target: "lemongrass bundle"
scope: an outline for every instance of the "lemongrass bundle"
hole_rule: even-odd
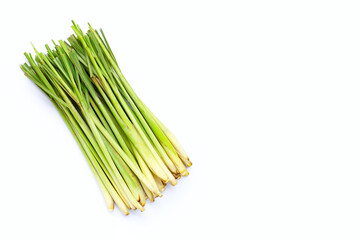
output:
[[[114,210],[114,202],[125,215],[129,214],[129,209],[139,209],[143,212],[146,199],[152,201],[164,191],[167,183],[175,185],[179,177],[188,175],[187,167],[192,165],[187,155],[175,137],[146,106],[135,93],[123,75],[105,36],[103,31],[98,32],[89,25],[89,29],[85,34],[74,21],[72,28],[75,34],[70,36],[66,41],[53,42],[54,50],[45,44],[48,53],[39,53],[34,46],[35,58],[29,53],[24,53],[29,63],[21,65],[22,72],[30,79],[50,98],[78,143],[99,185],[109,209]]]

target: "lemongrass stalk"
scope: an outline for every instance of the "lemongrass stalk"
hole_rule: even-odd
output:
[[[84,147],[83,145],[79,137],[79,136],[76,135],[74,131],[75,131],[67,120],[68,119],[63,118],[68,127],[74,136],[74,137],[78,143],[78,144],[86,159],[96,179],[105,199],[106,204],[108,208],[108,209],[112,211],[114,208],[114,201],[111,195],[108,190],[105,186],[93,164],[90,158],[88,150],[86,150],[86,144]],[[113,187],[108,185],[108,188],[112,188]],[[126,214],[128,211],[125,210],[124,213]]]
[[[129,149],[134,155],[136,159],[138,164],[140,167],[142,172],[145,176],[147,179],[147,180],[151,182],[153,186],[156,186],[156,184],[153,178],[153,175],[149,168],[141,156],[137,149],[127,138],[127,137],[123,131],[123,130],[117,123],[114,119],[114,115],[113,117],[110,113],[109,107],[108,109],[107,105],[104,105],[104,108],[109,115],[113,120],[117,129],[121,136],[124,140]],[[142,184],[144,189],[145,185]]]
[[[54,103],[60,114],[63,118],[65,122],[68,126],[79,143],[80,146],[83,146],[82,150],[85,150],[88,157],[89,165],[92,164],[96,170],[96,171],[99,175],[99,176],[103,183],[106,187],[107,190],[118,206],[121,211],[126,215],[128,215],[129,211],[123,200],[120,197],[111,184],[99,165],[98,165],[96,160],[94,160],[94,157],[87,147],[89,147],[84,141],[84,135],[79,134],[83,132],[82,131],[75,120],[67,115],[64,111],[60,110],[65,108],[61,108]]]
[[[140,199],[140,195],[141,187],[137,180],[137,179],[132,172],[125,164],[118,154],[117,155],[111,146],[107,144],[107,148],[115,164],[123,177],[134,197],[138,200]],[[96,108],[95,109],[95,110],[101,122],[110,135],[114,138],[114,136],[109,126],[105,120],[104,117],[100,111]],[[106,142],[106,141],[103,137],[103,141]]]
[[[161,180],[160,178],[159,178],[155,175],[153,176],[156,184],[158,188],[161,192],[165,191],[165,185]]]
[[[181,159],[187,167],[193,166],[192,165],[192,163],[189,159],[183,148],[179,142],[176,138],[158,118],[148,109],[147,109],[148,111],[156,121],[156,122],[160,127],[166,135],[176,150],[177,154],[179,155]]]
[[[101,81],[102,86],[113,103],[117,111],[120,115],[122,119],[127,125],[129,129],[133,130],[134,128],[138,130],[137,132],[141,137],[159,165],[168,177],[172,185],[176,185],[176,181],[170,172],[163,163],[160,158],[156,150],[155,150],[134,118],[135,117],[127,104],[121,96],[114,85],[111,81],[106,81],[105,78],[107,74],[103,66],[94,53],[94,57],[92,54],[94,51],[88,43],[87,45],[85,40],[87,36],[82,35],[80,29],[74,23],[73,29],[76,34],[83,45],[83,46],[88,54],[93,65]],[[125,111],[132,121],[132,124],[117,102],[118,99],[122,107],[124,107]],[[103,71],[99,70],[102,69]]]
[[[65,99],[66,102],[70,105],[70,109],[74,115],[78,122],[79,120],[80,124],[81,126],[82,124],[82,129],[83,127],[86,133],[86,128],[84,128],[85,124],[80,121],[81,117],[79,117],[77,112],[74,108],[71,103],[68,99],[67,96],[65,96],[62,92],[62,88],[60,88],[62,87],[58,88],[58,91],[61,95],[63,99]],[[142,209],[142,206],[140,205],[137,207],[140,209]],[[40,72],[39,76],[40,75],[43,76],[41,72],[39,70],[38,74]],[[48,69],[47,74],[50,74],[50,72]],[[135,204],[136,206],[136,203]]]
[[[106,188],[98,175],[96,171],[91,163],[89,163],[89,165],[100,187],[102,193],[103,193],[106,203],[107,206],[110,211],[113,211],[114,209],[114,201],[110,194]],[[86,158],[88,158],[88,157],[82,148],[83,148],[80,144],[80,148],[81,148],[83,153]]]
[[[101,173],[101,178],[105,181],[109,181],[115,190],[116,191],[112,193],[112,197],[116,192],[116,196],[112,198],[116,199],[117,204],[120,208],[119,204],[122,204],[119,202],[120,200],[125,203],[127,208],[134,208],[127,198],[124,196],[123,192],[118,186],[108,169],[110,167],[106,167],[104,163],[101,159],[105,158],[104,157],[102,153],[94,150],[93,146],[85,135],[83,131],[71,114],[67,115],[67,116],[71,121],[72,125],[77,129],[77,134],[79,134],[82,140],[90,151],[90,156],[92,156],[94,165],[98,166],[97,169],[102,170]]]
[[[148,166],[145,162],[142,157],[139,153],[137,149],[133,148],[134,149],[134,153],[136,158],[137,159],[142,172],[150,183],[152,184],[152,186],[156,187],[156,192],[155,192],[150,189],[148,189],[152,191],[155,196],[161,196],[161,194],[158,188],[157,187],[156,183],[153,177],[153,174],[157,176],[157,175],[151,172]]]
[[[144,141],[147,147],[148,147],[155,158],[159,165],[168,177],[172,185],[176,185],[176,181],[172,176],[171,172],[176,172],[176,168],[169,158],[168,157],[160,145],[159,149],[155,149],[154,147],[149,140],[139,123],[135,116],[134,116],[132,111],[129,106],[125,103],[121,104],[123,105],[128,115],[131,118],[132,122],[140,135]],[[158,153],[159,153],[163,154],[163,158],[161,159]]]
[[[173,164],[170,164],[171,160],[176,164],[180,172],[186,175],[186,171],[182,166],[180,161],[175,157],[171,156],[174,158],[170,160],[169,158],[153,133],[153,131],[157,133],[158,138],[162,139],[162,142],[167,145],[167,149],[171,150],[171,145],[166,138],[155,122],[144,109],[143,105],[134,92],[122,74],[120,68],[119,68],[109,52],[107,50],[104,44],[101,40],[99,34],[94,34],[103,51],[107,57],[117,74],[121,78],[117,82],[123,93],[128,101],[131,105],[136,115],[145,129],[150,138],[164,160],[166,164],[172,168]],[[132,99],[127,92],[128,90],[133,97],[135,102],[137,102],[137,105],[135,105]],[[152,128],[152,131],[143,117],[144,114],[144,118],[145,117]],[[138,109],[140,106],[140,111],[143,110],[141,115]],[[89,24],[90,30],[95,32]],[[135,125],[138,121],[133,121]],[[176,172],[173,168],[171,172]]]
[[[140,194],[139,203],[143,206],[145,206],[146,200],[146,193],[145,193],[143,188],[140,186]]]
[[[47,79],[36,64],[33,59],[31,54],[24,53],[24,54],[32,68],[36,74],[42,82],[47,87],[49,91],[54,92],[54,88],[51,85]]]
[[[142,185],[143,189],[145,193],[146,198],[148,198],[150,202],[154,202],[154,197],[151,191],[144,185]]]
[[[109,44],[108,47],[111,53],[111,58],[108,53],[106,55],[114,68],[117,74],[120,78],[118,84],[124,94],[126,99],[131,105],[141,122],[146,128],[149,135],[153,137],[152,131],[156,133],[156,137],[162,140],[161,141],[162,145],[174,163],[178,168],[183,175],[189,175],[183,167],[174,153],[173,144],[176,151],[187,166],[191,166],[192,163],[190,161],[182,147],[171,132],[159,121],[146,106],[146,105],[142,103],[126,80],[116,62],[116,60],[110,49]],[[144,121],[142,115],[138,112],[138,108],[139,108],[153,130],[151,131],[147,130],[147,125]],[[102,43],[102,47],[106,54],[106,49],[103,44]],[[158,142],[151,137],[154,143]],[[103,35],[106,42],[107,42],[104,33]],[[135,101],[137,105],[134,104],[133,100]],[[99,36],[97,38],[101,40]],[[126,91],[124,88],[125,85]],[[129,93],[131,96],[130,98]],[[165,133],[161,132],[164,131]],[[165,138],[164,133],[166,136]]]
[[[121,174],[123,175],[128,185],[132,185],[130,188],[136,199],[138,199],[138,200],[142,198],[141,187],[136,176],[133,173],[127,166],[123,161],[119,155],[115,152],[113,148],[110,148],[109,151],[115,161],[115,163],[119,169]],[[108,120],[110,119],[105,112],[105,117],[104,116],[92,99],[91,97],[90,100],[92,104],[92,106],[100,120],[110,135],[115,139],[113,132],[105,119],[106,117]],[[127,152],[125,152],[129,158],[133,158],[134,163],[136,163],[136,161],[132,154],[125,143],[123,139],[119,138],[124,144],[122,145],[123,149],[127,147]],[[115,133],[119,134],[116,130]],[[126,175],[126,179],[124,175],[124,173]],[[131,178],[131,182],[130,180],[129,178]]]
[[[98,173],[93,165],[89,159],[90,157],[86,151],[78,138],[79,137],[75,137],[80,147],[80,148],[84,155],[97,181],[104,196],[108,209],[112,211],[114,208],[114,201],[111,195],[105,186],[103,182],[99,176]],[[112,187],[111,185],[109,188]],[[71,129],[70,126],[69,128]],[[126,214],[126,211],[125,212]]]
[[[124,151],[133,162],[136,163],[135,157],[133,155],[129,149],[123,138],[119,132],[119,130],[116,126],[113,118],[111,118],[111,114],[106,110],[104,105],[99,99],[95,99],[91,96],[90,101],[90,102],[92,106],[98,115],[102,115],[107,120],[103,122],[104,125],[107,124],[111,130],[111,132],[108,128],[108,133],[112,132],[114,137],[120,145]]]
[[[118,145],[112,137],[108,134],[106,130],[101,124],[94,116],[91,122],[91,124],[94,123],[94,128],[96,126],[108,141],[109,143],[120,156],[122,158],[123,158],[126,163],[133,172],[134,172],[141,182],[143,182],[152,192],[157,193],[157,189],[150,182],[146,180],[146,178],[140,170],[137,165],[134,164],[124,152]],[[97,134],[97,129],[96,132]]]
[[[105,157],[108,161],[107,161],[110,167],[114,174],[114,176],[119,182],[120,187],[123,189],[124,193],[135,207],[143,211],[144,209],[135,199],[128,188],[124,180],[118,171],[116,166],[112,159],[110,154],[107,149],[105,142],[104,142],[98,129],[94,122],[99,123],[99,120],[95,117],[89,113],[86,107],[83,107],[83,112],[86,118],[90,128],[98,144]],[[109,135],[105,129],[101,124],[97,125],[102,127],[102,132],[104,135],[106,139]],[[82,104],[86,106],[86,104],[82,101],[84,100],[80,100]]]
[[[189,175],[189,174],[185,166],[179,157],[179,156],[166,146],[164,145],[162,145],[165,150],[167,154],[174,163],[176,167],[179,171],[181,175],[185,176]],[[174,175],[177,175],[178,173],[179,172],[175,172]]]
[[[128,215],[129,214],[128,205],[124,200],[123,196],[118,194],[120,193],[119,192],[115,190],[115,186],[113,185],[111,185],[111,183],[104,173],[100,170],[98,171],[102,177],[101,179],[103,179],[104,183],[108,186],[107,189],[108,189],[110,194],[114,200],[116,204],[122,212],[126,215]],[[100,169],[100,166],[97,161],[93,160],[94,164],[98,166]],[[91,157],[91,152],[90,155]]]
[[[141,114],[138,110],[136,106],[130,100],[130,104],[132,108],[132,109],[129,110],[131,111],[135,110],[135,116],[134,120],[139,127],[140,128],[144,131],[146,136],[148,139],[153,145],[155,149],[162,159],[167,167],[173,174],[178,172],[179,170],[183,172],[183,169],[177,167],[169,157],[162,146],[161,145]]]
[[[123,177],[128,187],[134,198],[138,201],[139,201],[140,197],[141,186],[132,172],[127,166],[121,158],[109,144],[107,144],[107,147],[109,152],[112,157],[114,162],[118,169],[120,173]],[[106,140],[103,136],[103,141],[105,142]]]
[[[177,155],[175,150],[168,139],[163,132],[156,123],[152,116],[146,110],[146,106],[138,98],[134,98],[137,103],[136,105],[132,98],[128,94],[125,89],[122,89],[126,98],[130,103],[132,107],[135,111],[142,124],[147,131],[152,141],[157,148],[163,158],[169,167],[169,161],[173,161],[172,162],[180,173],[185,176],[189,174],[188,173],[185,167]],[[142,110],[142,115],[139,111],[138,108]],[[172,170],[173,173],[176,173],[176,171]],[[150,128],[147,123],[151,126],[151,130]],[[122,86],[120,83],[119,85],[121,88]],[[145,122],[144,116],[147,120]],[[159,140],[157,140],[160,139],[160,143]]]
[[[64,113],[61,109],[57,104],[61,103],[61,105],[66,105],[67,108],[69,104],[64,104],[62,100],[61,101],[58,97],[54,97],[56,96],[54,91],[50,85],[48,85],[50,89],[48,89],[40,84],[40,81],[35,74],[31,74],[30,68],[28,67],[26,68],[27,65],[23,66],[21,66],[21,68],[28,77],[35,82],[38,86],[41,85],[41,89],[47,94],[48,94],[50,98],[53,102],[55,106],[58,110],[65,122],[66,123],[73,134],[75,138],[78,142],[91,168],[91,169],[94,173],[96,180],[97,180],[103,194],[107,203],[108,207],[113,209],[113,203],[111,204],[113,201],[106,189],[105,189],[102,181],[98,181],[101,180],[96,172],[94,172],[94,168],[89,159],[89,157],[85,152],[84,148],[80,143],[78,138],[75,134],[73,129],[69,122],[68,118],[66,118]],[[38,76],[42,76],[41,72],[37,70],[37,74]],[[30,59],[27,57],[30,63],[31,63],[32,58]]]
[[[144,207],[146,198],[150,198],[149,199],[152,203],[154,200],[153,194],[144,184],[140,183],[142,187],[143,191],[141,191],[140,200],[140,202]],[[114,122],[115,128],[117,129],[125,143],[128,148],[132,154],[135,154],[134,151],[138,152],[136,151],[138,150],[133,150],[132,146],[131,148],[131,144],[128,140],[125,134],[120,127],[115,125],[116,122]],[[156,185],[155,181],[153,181],[152,175],[150,171],[145,164],[142,159],[141,162],[142,165],[140,165],[141,171],[144,173],[144,167],[146,167],[147,173],[148,174],[144,174],[147,178],[155,187]],[[113,121],[116,120],[110,114],[110,119],[111,117]],[[137,158],[141,158],[141,156],[137,153]],[[148,177],[149,175],[151,178],[150,180]],[[108,112],[109,110],[104,109]]]
[[[141,137],[145,144],[148,148],[153,156],[154,156],[155,160],[163,171],[167,176],[172,184],[175,185],[176,181],[172,176],[170,172],[166,166],[165,166],[157,152],[151,144],[143,131],[136,118],[133,114],[132,111],[124,100],[120,95],[119,97],[119,93],[116,88],[113,88],[115,95],[120,100],[121,106],[123,106],[127,114],[130,118],[136,129],[138,134],[140,134]],[[167,163],[168,167],[173,171],[175,172],[176,170],[175,166],[174,166],[170,160]],[[149,154],[147,154],[146,158],[149,158]],[[164,181],[168,181],[167,180],[163,177]],[[131,125],[130,129],[132,129],[132,125]],[[145,147],[142,151],[146,149]]]
[[[104,112],[104,114],[108,116],[113,124],[114,130],[115,131],[119,134],[119,138],[123,140],[127,148],[135,159],[135,160],[137,163],[133,148],[132,147],[131,142],[128,137],[118,123],[116,119],[107,105],[108,104],[104,104],[102,105]]]
[[[34,82],[49,98],[54,100],[58,103],[62,105],[63,106],[68,107],[70,106],[66,103],[55,94],[55,93],[48,89],[42,84],[38,77],[33,74],[29,69],[27,69],[25,65],[20,66],[20,67],[23,71],[25,75],[26,76]]]
[[[114,96],[111,91],[110,98],[113,99],[111,104],[107,96],[103,91],[101,87],[97,85],[97,81],[94,81],[94,84],[98,86],[97,88],[104,99],[117,120],[121,127],[128,136],[131,141],[134,142],[140,153],[150,162],[151,162],[151,166],[155,173],[165,181],[174,176],[166,174],[168,170],[163,167],[159,161],[155,158],[160,167],[156,166],[155,162],[153,161],[153,157],[149,151],[148,153],[148,148],[142,143],[141,139],[137,136],[136,131],[131,123],[126,124],[126,119],[128,122],[126,115],[122,110],[120,106],[118,105]],[[83,79],[86,79],[79,64],[77,56],[74,52],[70,52],[70,55],[73,62],[78,70],[80,74],[84,76]],[[93,57],[89,55],[94,65],[96,65],[96,70],[101,78],[103,78],[97,66]],[[87,86],[92,96],[94,94],[90,86],[88,84]],[[89,49],[84,42],[84,46],[87,50],[88,54],[91,54]],[[120,113],[123,117],[120,117],[116,114]],[[107,86],[106,80],[103,85]],[[115,110],[112,104],[114,102]],[[79,36],[83,42],[85,41]]]
[[[69,94],[70,97],[77,103],[78,103],[78,99],[76,98],[74,93],[67,83],[64,80],[55,69],[49,61],[47,57],[42,53],[38,53],[34,46],[34,49],[38,56],[41,64],[42,64],[41,67],[44,68],[47,73],[51,75],[52,79],[55,80],[62,89]]]
[[[97,166],[98,164],[103,171],[105,175],[115,190],[117,194],[129,209],[133,208],[132,204],[130,204],[128,200],[123,196],[122,192],[117,185],[115,181],[111,176],[111,175],[108,170],[104,164],[100,159],[100,158],[97,153],[93,148],[91,144],[88,141],[86,137],[83,137],[83,139],[91,152],[92,157],[95,159]]]
[[[159,163],[158,161],[154,160],[153,156],[142,140],[138,135],[133,133],[126,125],[119,116],[116,111],[112,104],[109,100],[106,95],[100,87],[98,87],[98,90],[104,99],[112,114],[114,116],[121,128],[128,138],[134,145],[143,158],[146,159],[150,169],[158,176],[164,181],[168,181],[170,179],[164,170],[164,169]],[[95,80],[95,85],[97,85],[96,81]]]
[[[130,143],[120,126],[116,126],[116,128],[117,128],[121,136],[124,140],[129,149],[134,155],[137,160],[137,162],[139,165],[146,178],[152,183],[152,185],[156,186],[156,184],[153,178],[153,176],[151,172],[143,159],[136,148]],[[115,124],[116,125],[116,121],[114,121],[114,117],[110,114],[109,114],[110,118],[112,118]],[[110,111],[105,105],[105,111],[109,113]],[[146,185],[140,184],[142,185],[144,190],[147,189]],[[151,199],[153,195],[152,193],[150,199]],[[149,195],[147,192],[146,195]]]
[[[94,126],[90,116],[87,112],[86,108],[82,108],[83,112],[86,116],[85,117],[90,127],[90,130],[87,125],[74,107],[71,103],[67,96],[63,93],[63,89],[61,86],[55,85],[58,91],[64,100],[70,105],[69,109],[74,116],[76,120],[94,146],[94,147],[98,148],[97,152],[102,152],[103,156],[100,155],[108,170],[110,174],[115,181],[124,198],[125,198],[130,205],[131,208],[136,207],[143,211],[143,208],[134,198],[127,187],[123,179],[117,170],[117,169],[111,158],[110,154],[108,153],[105,145],[102,141],[99,134],[96,130],[96,127]],[[82,101],[82,105],[84,105],[84,101],[81,99],[79,100]]]
[[[77,112],[74,112],[77,119],[72,121],[76,121],[83,130],[85,134],[98,153],[101,160],[117,187],[120,192],[120,194],[124,199],[127,203],[130,208],[133,208],[137,205],[134,205],[135,199],[133,199],[132,195],[128,189],[126,184],[113,162],[106,148],[104,143],[96,139],[100,138],[92,134],[93,129],[89,129],[85,123],[79,117]],[[73,117],[71,113],[64,109],[68,116],[72,119]]]

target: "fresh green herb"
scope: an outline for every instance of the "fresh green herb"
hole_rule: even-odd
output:
[[[125,215],[129,214],[129,209],[139,209],[143,212],[146,199],[152,201],[161,194],[168,182],[175,186],[177,178],[189,175],[186,167],[190,167],[192,163],[175,137],[155,116],[145,105],[135,93],[123,75],[119,67],[103,31],[98,32],[89,25],[89,29],[85,35],[78,25],[73,22],[72,28],[75,34],[70,36],[66,41],[61,41],[52,49],[46,44],[47,54],[40,53],[35,49],[35,58],[29,53],[24,53],[29,63],[20,66],[24,74],[36,84],[51,100],[69,128],[79,145],[99,185],[109,209],[113,210],[114,202]]]

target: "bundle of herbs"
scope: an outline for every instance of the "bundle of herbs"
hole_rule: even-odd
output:
[[[186,167],[190,167],[192,163],[175,137],[146,106],[135,93],[123,75],[105,36],[103,31],[98,32],[89,25],[89,29],[85,34],[74,21],[72,28],[75,34],[70,36],[66,41],[53,42],[54,50],[45,44],[48,53],[40,53],[35,49],[35,58],[29,53],[25,53],[28,63],[21,65],[22,72],[30,79],[49,97],[62,117],[78,143],[99,185],[109,209],[114,210],[114,202],[125,215],[129,214],[129,209],[139,209],[143,212],[146,199],[152,201],[164,191],[167,183],[175,185],[178,178],[189,175]]]

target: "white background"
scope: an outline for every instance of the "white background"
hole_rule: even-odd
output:
[[[230,239],[360,239],[360,105],[360,5],[356,1],[106,1],[1,1],[0,6],[0,64],[1,75],[0,100],[0,239],[207,239],[211,237]],[[31,50],[30,40],[43,52],[45,43],[65,38],[71,34],[72,18],[85,30],[89,21],[96,28],[103,27],[123,72],[140,97],[180,140],[194,164],[188,177],[180,179],[176,187],[168,186],[162,198],[147,204],[145,213],[133,212],[125,218],[119,211],[109,212],[94,178],[74,139],[51,103],[31,81],[24,77],[18,66],[26,60],[22,53]]]

